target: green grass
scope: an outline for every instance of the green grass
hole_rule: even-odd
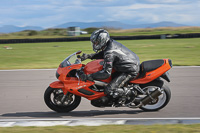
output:
[[[184,125],[177,124],[173,125],[114,125],[94,126],[73,126],[75,127],[69,126],[65,126],[45,127],[12,127],[0,128],[0,133],[39,133],[37,132],[44,133],[88,133],[199,133],[200,131],[200,124],[188,125]]]
[[[76,51],[81,50],[85,53],[93,53],[91,43],[88,41],[83,41],[79,42],[65,42],[39,43],[7,44],[0,44],[0,69],[26,69],[37,68],[35,69],[42,68],[57,68],[61,61],[66,57]],[[142,62],[142,61],[155,59],[168,58],[172,59],[174,65],[200,65],[200,38],[196,38],[192,39],[166,39],[160,40],[162,39],[152,40],[133,40],[119,41],[137,54]],[[13,48],[11,49],[4,49],[5,45]]]

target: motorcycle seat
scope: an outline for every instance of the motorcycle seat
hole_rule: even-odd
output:
[[[152,71],[160,67],[164,64],[164,60],[162,59],[156,59],[158,60],[153,60],[145,61],[141,63],[140,68],[139,77],[138,75],[137,79],[140,78],[144,77],[146,73],[147,72]]]

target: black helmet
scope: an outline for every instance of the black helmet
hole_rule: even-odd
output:
[[[102,49],[110,39],[109,33],[105,30],[104,29],[101,29],[94,31],[91,36],[90,38],[90,42],[91,41],[93,46],[93,50],[96,52]]]

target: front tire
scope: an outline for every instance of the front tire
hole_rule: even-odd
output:
[[[44,95],[44,100],[47,106],[51,109],[57,112],[61,113],[65,112],[63,113],[69,112],[73,110],[78,107],[79,103],[80,105],[81,97],[76,95],[75,95],[71,93],[69,93],[67,94],[67,98],[64,103],[61,103],[61,100],[64,94],[63,93],[62,89],[60,89],[48,87],[45,92]]]
[[[162,90],[163,88],[163,94],[161,94],[158,98],[156,103],[154,104],[150,103],[152,104],[148,104],[144,106],[143,106],[139,108],[145,111],[157,111],[165,107],[169,102],[171,98],[171,93],[170,89],[167,85],[163,85]]]

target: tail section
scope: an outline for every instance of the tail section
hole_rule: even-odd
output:
[[[172,61],[169,59],[161,59],[157,60],[152,60],[143,62],[140,66],[140,70],[139,74],[137,78],[129,82],[132,82],[130,83],[141,84],[145,84],[152,81],[157,78],[164,74],[166,72],[170,69],[172,68]]]

